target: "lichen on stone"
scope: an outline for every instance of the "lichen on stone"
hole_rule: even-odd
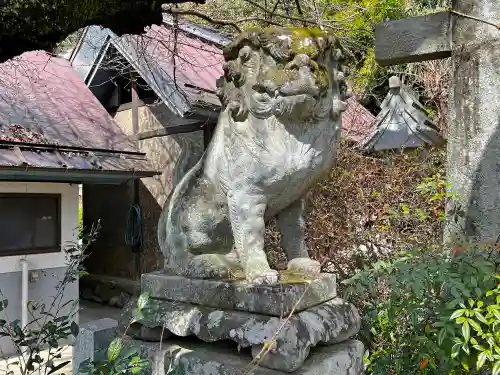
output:
[[[279,275],[279,280],[278,280],[280,284],[290,284],[305,283],[309,283],[314,280],[314,277],[310,275],[302,273],[286,271],[282,271]]]

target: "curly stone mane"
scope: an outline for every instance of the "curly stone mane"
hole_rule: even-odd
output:
[[[250,113],[259,118],[267,118],[273,115],[282,116],[291,113],[296,105],[303,105],[312,110],[298,112],[312,114],[315,118],[325,116],[325,112],[331,107],[331,100],[342,100],[346,93],[344,74],[341,69],[342,55],[340,43],[336,37],[318,29],[296,28],[269,28],[265,29],[252,29],[242,34],[235,40],[224,48],[224,56],[226,61],[223,67],[224,75],[217,80],[217,94],[221,102],[223,110],[228,108],[233,118],[238,121],[243,121]]]

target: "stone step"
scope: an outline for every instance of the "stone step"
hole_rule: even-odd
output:
[[[294,311],[299,312],[328,301],[336,297],[336,275],[325,273],[310,281],[293,281],[272,285],[251,286],[244,281],[232,280],[214,280],[190,279],[185,277],[169,275],[161,271],[141,275],[141,291],[150,293],[155,298],[223,309],[237,310],[274,316],[278,317],[288,315],[296,307]]]

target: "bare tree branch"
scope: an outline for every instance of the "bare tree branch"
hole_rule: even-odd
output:
[[[205,14],[195,10],[184,10],[177,8],[168,7],[164,7],[163,9],[165,13],[176,15],[188,15],[197,17],[202,19],[214,25],[229,26],[233,27],[237,32],[241,32],[240,27],[236,23],[232,21],[215,19]]]
[[[310,25],[319,26],[317,21],[316,20],[306,19],[289,15],[286,15],[274,12],[269,12],[270,15],[292,21],[300,22],[301,23]],[[244,0],[244,1],[253,6],[261,10],[267,11],[263,6],[257,3],[252,0]],[[335,28],[336,27],[324,25],[330,28],[335,29]]]
[[[242,28],[238,26],[238,24],[256,21],[257,22],[269,25],[279,26],[284,26],[283,24],[267,19],[262,18],[258,17],[250,17],[236,20],[232,21],[221,19],[213,18],[204,13],[191,9],[185,9],[173,8],[167,7],[169,8],[164,8],[164,12],[170,14],[175,15],[173,14],[179,15],[192,16],[200,18],[214,25],[227,26],[231,27],[238,33],[242,32]]]

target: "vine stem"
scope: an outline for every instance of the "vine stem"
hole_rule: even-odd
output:
[[[498,30],[500,30],[500,24],[496,24],[487,20],[483,19],[473,16],[463,13],[451,9],[448,11],[452,14],[454,14],[461,17],[470,19],[478,21],[494,27]]]

